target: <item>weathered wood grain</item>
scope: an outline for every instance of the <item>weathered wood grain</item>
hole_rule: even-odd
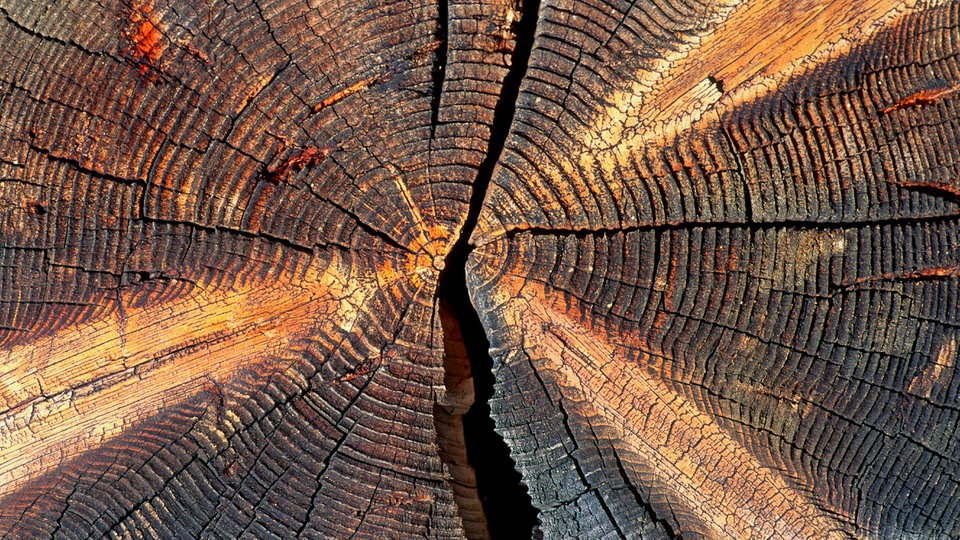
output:
[[[827,538],[950,538],[960,535],[959,378],[954,375],[960,296],[960,202],[954,192],[960,170],[957,40],[957,3],[843,2],[615,3],[602,6],[546,1],[514,122],[479,219],[469,271],[471,292],[491,339],[497,382],[493,413],[529,486],[545,532],[584,537]]]
[[[465,461],[459,409],[438,426],[434,408],[470,399],[472,389],[444,385],[444,345],[436,299],[437,278],[467,213],[471,183],[483,158],[508,57],[501,47],[510,6],[494,3],[293,2],[215,2],[136,0],[103,2],[5,2],[0,5],[0,195],[3,225],[0,252],[0,407],[0,534],[12,537],[291,537],[484,536],[486,527],[470,467],[451,468],[440,459]]]
[[[0,0],[0,536],[14,538],[478,538],[534,535],[555,538],[950,538],[960,536],[960,380],[956,375],[960,317],[960,4],[947,0],[479,1],[110,0],[105,2]],[[462,420],[481,394],[486,337],[495,376],[490,412],[529,493],[528,501],[479,473],[481,428]]]

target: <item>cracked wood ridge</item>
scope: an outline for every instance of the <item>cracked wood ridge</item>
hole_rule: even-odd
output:
[[[540,536],[552,538],[950,538],[960,536],[960,137],[960,4],[951,1],[727,0],[717,2],[532,0],[411,2],[125,0],[104,2],[0,0],[0,536],[12,538],[346,538]],[[481,384],[480,324],[494,366],[489,413],[513,460],[485,470],[475,425],[463,420]],[[486,481],[513,467],[523,478],[513,515],[504,515]],[[536,523],[519,529],[522,513],[536,514]]]

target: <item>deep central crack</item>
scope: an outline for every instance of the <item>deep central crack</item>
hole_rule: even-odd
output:
[[[495,109],[488,151],[474,182],[467,216],[458,239],[449,253],[439,277],[439,302],[444,328],[444,338],[448,381],[458,376],[448,370],[458,370],[456,358],[465,355],[473,381],[475,401],[462,420],[468,460],[476,475],[477,490],[486,520],[486,527],[491,538],[532,537],[538,523],[537,514],[503,439],[496,431],[489,404],[494,391],[493,361],[489,354],[489,344],[478,314],[468,298],[466,264],[472,247],[468,241],[477,224],[487,190],[508,137],[516,109],[521,83],[525,76],[533,46],[539,11],[539,0],[523,0],[515,28],[516,40],[510,69],[504,80],[503,88]],[[467,536],[484,536],[486,531],[471,532],[468,527]],[[434,83],[442,85],[442,76]],[[440,14],[445,20],[446,8]]]

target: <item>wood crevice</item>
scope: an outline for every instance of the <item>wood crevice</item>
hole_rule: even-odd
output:
[[[748,221],[698,221],[694,220],[619,227],[511,227],[497,236],[484,240],[473,248],[523,235],[534,236],[574,236],[582,238],[591,237],[607,237],[640,232],[660,232],[699,229],[737,229],[755,231],[782,229],[790,229],[812,231],[831,231],[892,225],[940,223],[960,219],[960,213],[903,218],[828,222],[794,220]]]
[[[475,537],[504,538],[534,534],[538,523],[537,514],[502,436],[496,432],[488,401],[494,393],[493,361],[488,352],[489,344],[478,313],[468,297],[466,269],[468,256],[473,249],[470,238],[477,224],[487,191],[511,130],[521,84],[524,79],[532,50],[538,22],[539,0],[523,0],[516,28],[516,45],[512,54],[512,61],[495,108],[487,153],[477,172],[472,188],[467,215],[438,278],[438,296],[441,309],[456,319],[456,323],[444,327],[445,356],[451,355],[451,344],[465,349],[474,387],[474,403],[462,418],[468,459],[476,473],[479,497],[484,509],[487,531],[474,533]],[[443,67],[446,59],[446,35],[442,35],[437,64]],[[434,84],[442,86],[444,74],[438,75],[434,67]],[[439,119],[434,114],[431,124],[431,141]],[[435,86],[435,114],[439,109],[439,89]],[[446,3],[441,1],[441,18],[446,21]],[[445,362],[445,370],[452,368],[449,358]],[[473,536],[467,529],[468,537]]]

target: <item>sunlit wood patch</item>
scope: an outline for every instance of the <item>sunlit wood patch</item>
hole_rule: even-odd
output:
[[[266,287],[253,284],[238,289],[207,291],[200,286],[176,300],[114,311],[106,317],[67,328],[37,342],[0,351],[3,366],[1,395],[4,426],[0,448],[0,495],[5,494],[74,456],[119,434],[141,421],[196,394],[211,384],[229,387],[237,369],[268,363],[292,345],[297,336],[328,327],[350,332],[364,303],[377,283],[368,277],[366,282],[353,278],[347,262],[336,256],[332,262],[314,264],[296,284],[282,281]]]
[[[635,454],[654,478],[636,473],[631,479],[666,500],[668,505],[677,505],[696,517],[699,523],[678,523],[679,530],[693,530],[712,538],[847,538],[845,527],[788,484],[778,472],[764,466],[741,445],[694,405],[649,375],[644,363],[658,361],[652,357],[629,359],[609,337],[592,333],[579,322],[579,306],[568,304],[570,315],[556,309],[548,290],[505,281],[503,285],[519,293],[504,318],[523,332],[524,353],[530,356],[540,372],[558,386],[561,396],[587,422],[603,422],[614,429],[625,452]]]

